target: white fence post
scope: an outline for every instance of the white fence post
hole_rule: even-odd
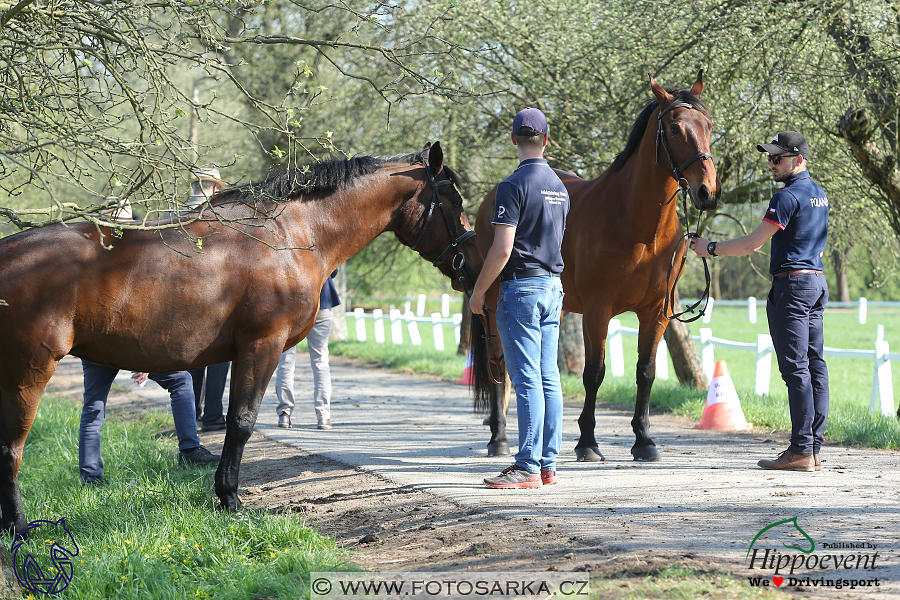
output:
[[[757,323],[757,303],[756,298],[752,296],[748,298],[748,310],[749,322],[753,324]]]
[[[668,380],[669,376],[668,369],[668,354],[667,345],[664,339],[660,339],[657,349],[656,356],[656,378],[663,380]]]
[[[872,390],[870,404],[870,412],[877,412],[885,416],[894,416],[895,412],[892,385],[891,363],[888,357],[889,345],[888,341],[877,341],[875,345],[875,355]]]
[[[407,329],[410,341],[414,345],[421,345],[421,338],[418,331],[417,322],[413,320],[414,316],[412,312],[408,311],[404,314],[404,318],[407,324]]]
[[[772,353],[774,352],[771,336],[767,334],[758,334],[757,339],[756,365],[755,372],[755,391],[756,395],[765,395],[769,394],[770,389]]]
[[[714,298],[710,296],[706,307],[704,310],[703,322],[708,324],[710,322],[713,309],[714,305]]]
[[[354,310],[356,336],[358,341],[362,342],[366,342],[366,330],[364,316],[364,309],[361,307],[356,307]]]
[[[714,346],[712,340],[712,332],[710,328],[701,328],[699,332],[700,342],[700,350],[703,366],[709,378],[712,379],[714,373],[715,367]]]
[[[449,306],[450,298],[449,294],[446,293],[441,296],[441,315],[445,318],[449,318],[450,314]]]
[[[401,313],[400,313],[399,309],[391,309],[390,313],[391,331],[392,342],[395,344],[403,344],[402,324],[400,320]]]
[[[455,313],[452,317],[453,322],[454,326],[454,334],[457,347],[460,342],[461,331],[462,313]]]
[[[420,317],[424,315],[425,309],[426,298],[425,294],[420,294],[418,297],[416,315]]]
[[[431,314],[434,344],[436,350],[440,351],[444,351],[443,326],[441,322],[441,315],[438,311]]]
[[[385,335],[384,328],[383,311],[380,309],[374,309],[373,312],[374,325],[375,339],[376,343],[385,343]]]
[[[624,357],[621,326],[621,322],[617,319],[613,319],[609,322],[607,338],[607,349],[611,373],[614,376],[622,376],[625,374],[624,365]]]
[[[859,324],[865,324],[867,319],[867,299],[863,297],[860,297],[859,302]]]

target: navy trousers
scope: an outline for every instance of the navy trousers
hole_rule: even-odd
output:
[[[119,370],[115,368],[102,366],[82,360],[84,376],[84,401],[79,434],[79,472],[83,482],[102,479],[103,465],[101,450],[100,430],[105,418],[105,408],[111,386]],[[149,377],[170,393],[172,409],[176,433],[179,443],[179,450],[191,450],[201,445],[197,432],[192,381],[187,371],[178,371],[167,373],[151,373]]]
[[[792,430],[789,449],[792,453],[805,455],[818,454],[821,447],[829,409],[829,394],[828,371],[824,356],[823,313],[829,294],[824,274],[798,273],[774,280],[767,302],[767,317],[781,375],[788,389]]]
[[[223,417],[223,399],[227,376],[231,363],[227,362],[188,371],[192,377],[195,402],[195,412],[198,421],[207,426],[214,424]],[[205,381],[205,393],[204,390],[204,379]]]

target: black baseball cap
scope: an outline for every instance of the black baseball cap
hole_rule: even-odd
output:
[[[548,132],[548,126],[546,117],[542,111],[536,108],[525,108],[515,116],[512,128],[512,135],[532,137],[544,134]]]
[[[771,144],[761,144],[757,146],[758,152],[766,152],[774,155],[788,153],[798,154],[807,160],[809,156],[809,146],[807,141],[800,133],[793,131],[784,131],[775,135]]]

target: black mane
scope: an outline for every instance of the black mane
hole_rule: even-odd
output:
[[[638,147],[649,123],[650,116],[655,109],[660,104],[654,99],[641,112],[633,125],[625,147],[616,157],[608,170],[617,171],[623,168],[628,159],[632,156]],[[691,104],[694,108],[700,110],[705,116],[710,117],[709,110],[699,98],[687,90],[668,91],[674,96],[674,101],[679,101]]]
[[[320,192],[331,192],[351,186],[355,178],[372,173],[384,166],[397,164],[404,165],[424,164],[427,158],[427,151],[423,150],[419,152],[385,157],[381,156],[361,155],[346,159],[334,159],[329,161],[294,167],[271,175],[264,181],[239,185],[224,191],[216,196],[233,201],[240,201],[264,199],[283,201],[292,199],[304,194]],[[458,186],[458,180],[451,170],[445,166],[450,177]]]

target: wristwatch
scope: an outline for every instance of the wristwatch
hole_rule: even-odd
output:
[[[707,251],[710,256],[714,257],[718,256],[715,251],[716,250],[717,242],[713,241],[712,241],[708,243],[707,247]]]

